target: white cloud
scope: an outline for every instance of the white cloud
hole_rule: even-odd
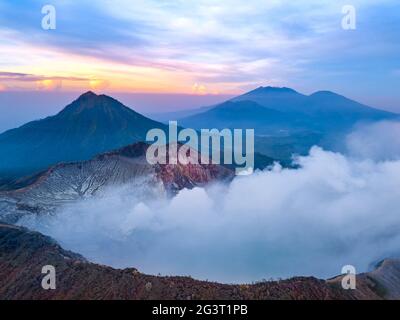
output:
[[[329,277],[340,273],[342,265],[355,265],[359,272],[367,270],[370,265],[380,259],[400,254],[399,214],[400,200],[400,156],[387,161],[375,161],[369,158],[353,158],[314,147],[308,156],[299,158],[300,170],[283,169],[277,165],[272,171],[257,172],[251,176],[237,177],[229,186],[217,185],[204,189],[183,190],[169,202],[139,203],[123,190],[114,190],[105,196],[74,204],[60,211],[57,216],[39,221],[28,221],[22,222],[54,237],[67,248],[78,252],[95,261],[119,267],[134,266],[144,272],[158,274],[191,275],[198,278],[230,282],[243,282],[272,277],[287,277],[297,275],[312,275],[320,277]],[[398,130],[390,125],[385,130]]]
[[[347,146],[349,154],[355,157],[372,159],[378,161],[400,159],[400,122],[392,121],[393,122],[388,121],[386,122],[382,122],[366,125],[362,125],[347,137]]]

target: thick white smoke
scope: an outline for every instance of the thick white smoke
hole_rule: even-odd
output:
[[[399,122],[379,122],[369,125],[364,125],[360,127],[347,137],[347,147],[348,151],[351,155],[362,159],[366,158],[379,161],[400,159],[400,126]]]
[[[243,282],[298,275],[312,275],[320,277],[330,277],[340,273],[342,266],[350,264],[355,266],[358,272],[365,271],[375,262],[383,258],[400,255],[400,146],[396,136],[386,132],[400,129],[400,124],[389,123],[360,129],[362,133],[355,132],[349,138],[350,155],[329,152],[317,147],[312,148],[308,156],[296,159],[301,169],[282,169],[278,164],[270,171],[257,172],[250,176],[236,178],[229,186],[217,185],[204,189],[183,190],[170,201],[156,201],[146,204],[137,202],[122,189],[110,191],[106,196],[86,200],[64,208],[53,218],[20,222],[52,236],[67,248],[80,253],[94,261],[118,267],[134,266],[147,273],[173,275],[190,275],[196,278],[230,282]],[[370,139],[388,143],[384,137],[389,137],[393,149],[380,149],[374,141],[369,149],[362,143],[370,133]],[[380,157],[381,150],[389,152],[390,156]]]

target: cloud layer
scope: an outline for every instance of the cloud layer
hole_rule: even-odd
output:
[[[258,172],[248,177],[238,177],[229,185],[215,185],[205,189],[182,190],[175,198],[166,202],[139,203],[122,189],[114,190],[101,197],[83,201],[62,209],[54,218],[20,222],[52,236],[67,248],[78,252],[94,261],[118,267],[134,266],[147,273],[174,275],[190,275],[197,278],[231,282],[243,282],[298,275],[312,275],[320,277],[330,277],[340,273],[342,266],[350,264],[355,266],[358,272],[364,271],[383,258],[400,255],[400,211],[400,146],[395,144],[398,154],[388,161],[329,152],[317,147],[312,147],[309,156],[297,158],[300,170],[283,169],[277,165],[269,171]],[[374,130],[375,139],[389,131],[398,131],[400,124],[379,124]],[[357,133],[350,138],[353,144]],[[374,148],[367,152],[380,151]]]

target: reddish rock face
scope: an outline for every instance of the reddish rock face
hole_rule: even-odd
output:
[[[174,192],[176,192],[184,188],[192,188],[196,186],[203,186],[210,183],[221,181],[230,181],[233,177],[232,171],[224,167],[217,165],[188,164],[186,165],[179,164],[175,165],[167,164],[165,165],[157,165],[156,171],[158,176],[163,182],[167,190]]]
[[[195,159],[194,154],[198,154],[196,158],[200,160],[195,163],[182,164],[178,162],[177,164],[169,164],[169,157],[167,151],[166,158],[166,164],[157,164],[153,165],[155,169],[157,176],[163,183],[166,189],[170,192],[175,193],[184,188],[192,188],[196,186],[203,186],[209,183],[218,182],[230,182],[234,176],[234,171],[221,165],[213,164],[204,164],[200,162],[201,154],[192,149],[187,151],[186,155],[191,159]],[[108,154],[106,155],[110,155],[141,159],[146,166],[146,153],[149,145],[144,143],[137,143]],[[181,145],[178,145],[178,151]]]
[[[172,196],[184,188],[192,188],[216,182],[229,182],[234,176],[233,171],[223,166],[211,164],[150,164],[145,157],[149,145],[144,143],[137,143],[121,149],[99,155],[91,160],[82,162],[59,164],[34,177],[20,182],[21,188],[0,193],[0,208],[3,207],[0,213],[0,219],[13,223],[20,217],[27,214],[36,214],[50,212],[64,203],[99,194],[109,187],[131,186],[133,194],[143,200],[150,200],[159,197]]]

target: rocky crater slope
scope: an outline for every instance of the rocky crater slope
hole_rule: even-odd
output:
[[[234,175],[233,171],[223,166],[211,164],[149,164],[146,158],[146,151],[149,145],[140,142],[115,151],[102,154],[88,161],[71,163],[65,163],[56,165],[36,176],[20,180],[18,189],[0,192],[0,219],[13,223],[23,216],[29,214],[44,214],[53,212],[59,206],[70,202],[100,194],[109,188],[122,187],[129,188],[135,198],[142,201],[171,196],[184,188],[191,188],[219,181],[230,181]]]
[[[357,276],[357,290],[343,290],[340,285],[341,278],[339,277],[326,281],[310,277],[300,277],[279,281],[264,282],[248,285],[229,285],[195,280],[189,277],[163,277],[146,275],[133,268],[120,270],[88,262],[82,256],[62,249],[54,240],[41,234],[27,229],[6,224],[0,222],[0,299],[294,299],[298,300],[315,299],[400,299],[400,260],[384,260],[374,271]],[[44,265],[53,265],[56,269],[56,290],[43,290],[41,284],[43,275],[41,271]]]

